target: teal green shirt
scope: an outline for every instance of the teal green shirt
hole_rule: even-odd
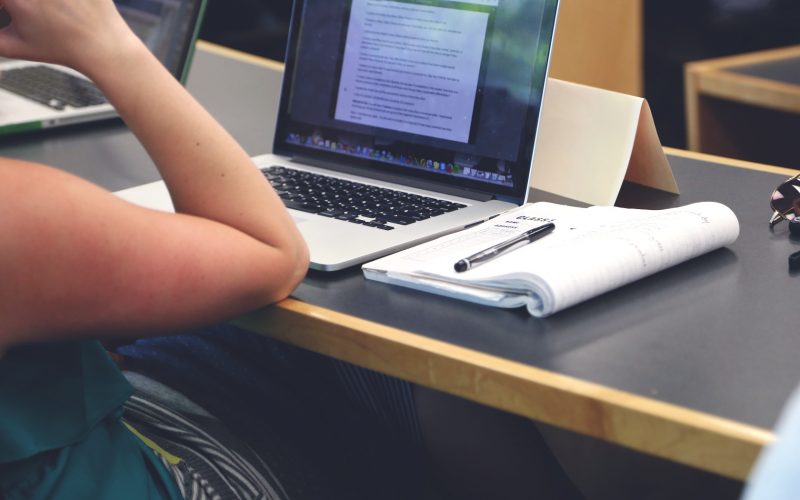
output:
[[[174,482],[156,456],[120,422],[121,405],[132,394],[132,389],[98,342],[89,340],[20,346],[10,349],[0,360],[0,499],[67,499],[84,498],[126,500],[181,498]]]

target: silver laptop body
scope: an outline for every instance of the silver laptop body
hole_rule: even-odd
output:
[[[557,0],[394,1],[386,0],[295,0],[272,154],[257,156],[253,161],[270,177],[310,247],[312,269],[331,271],[343,269],[480,222],[526,202],[536,135],[558,5]],[[357,193],[385,187],[402,193],[399,197],[425,206],[410,217],[387,215],[387,204],[373,196],[369,202],[378,206],[362,212],[320,202],[316,192],[311,199],[287,194],[286,169],[300,171],[307,190],[327,184],[330,178],[357,183]],[[154,208],[171,209],[163,182],[119,192],[124,198]],[[354,198],[363,207],[361,194]]]
[[[65,67],[28,61],[12,60],[0,58],[0,134],[7,134],[31,131],[110,118],[117,116],[115,110],[86,78],[77,72]],[[183,81],[188,73],[195,40],[198,34],[205,7],[205,0],[116,0],[117,6],[126,21],[176,78]]]

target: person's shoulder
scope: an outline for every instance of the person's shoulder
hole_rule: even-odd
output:
[[[44,190],[52,183],[61,183],[68,179],[76,177],[64,171],[47,165],[12,158],[0,157],[0,192],[13,194],[18,192],[18,196],[4,197],[1,201],[25,200],[21,195],[25,192]]]
[[[90,183],[69,173],[46,165],[9,158],[0,158],[0,229],[6,242],[29,232],[47,221],[58,218],[64,207],[71,203],[70,198],[78,197],[83,189],[98,189]]]

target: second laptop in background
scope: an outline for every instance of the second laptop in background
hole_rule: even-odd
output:
[[[0,135],[36,130],[105,119],[117,116],[115,111],[98,89],[82,75],[70,69],[61,66],[0,58]],[[197,37],[205,6],[205,0],[116,0],[115,4],[126,21],[133,30],[176,78],[183,82],[187,76],[195,41]]]

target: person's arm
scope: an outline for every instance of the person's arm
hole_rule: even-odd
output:
[[[170,214],[138,208],[83,180],[49,167],[10,160],[0,160],[0,318],[0,345],[74,335],[155,334],[226,318],[285,297],[303,278],[308,264],[307,248],[282,203],[242,149],[202,107],[170,75],[124,23],[111,0],[3,0],[13,22],[0,32],[0,56],[39,60],[72,66],[94,80],[150,154],[168,186],[178,214]]]

